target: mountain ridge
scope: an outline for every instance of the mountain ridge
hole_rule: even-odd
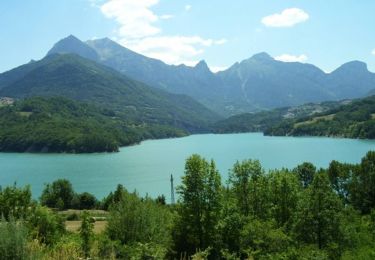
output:
[[[364,97],[375,87],[375,73],[368,71],[366,64],[358,61],[352,61],[344,64],[330,73],[326,73],[319,68],[312,64],[296,62],[284,62],[276,60],[265,52],[255,54],[249,58],[235,63],[226,70],[216,73],[211,72],[205,61],[201,61],[193,67],[182,65],[169,65],[159,60],[147,57],[122,46],[108,38],[87,41],[83,42],[72,35],[57,42],[47,54],[72,52],[114,69],[134,79],[145,83],[153,87],[177,94],[185,94],[195,99],[217,113],[226,116],[248,112],[253,112],[281,107],[299,105],[310,102],[318,102]],[[73,46],[78,46],[75,50]]]

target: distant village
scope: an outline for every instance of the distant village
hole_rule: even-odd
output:
[[[14,103],[14,99],[7,97],[0,97],[0,106],[12,105]]]

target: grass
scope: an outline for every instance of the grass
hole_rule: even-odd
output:
[[[65,221],[66,230],[70,232],[77,233],[79,232],[79,228],[81,227],[81,221],[79,220],[77,221]],[[99,234],[103,232],[105,230],[107,223],[107,221],[95,221],[94,224],[94,230],[93,230],[95,234]]]
[[[311,124],[317,122],[319,120],[325,120],[329,121],[334,119],[335,114],[331,114],[329,115],[315,117],[310,120],[302,122],[301,122],[294,124],[294,127],[297,127],[302,125]]]

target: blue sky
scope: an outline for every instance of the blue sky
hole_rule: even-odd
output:
[[[34,59],[41,59],[57,40],[72,34],[83,40],[106,37],[111,38],[129,48],[146,55],[161,59],[170,64],[178,64],[182,62],[191,65],[202,59],[206,60],[209,66],[214,70],[222,69],[262,51],[268,52],[272,56],[285,61],[300,61],[314,64],[326,71],[331,71],[349,60],[361,60],[367,63],[370,70],[375,72],[375,1],[369,0],[356,1],[352,0],[289,0],[258,1],[246,0],[113,0],[65,0],[61,1],[47,0],[1,0],[0,5],[0,33],[1,37],[0,60],[0,73]]]

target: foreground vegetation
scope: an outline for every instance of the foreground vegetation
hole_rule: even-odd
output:
[[[359,164],[348,164],[332,161],[327,169],[317,169],[310,163],[304,163],[291,170],[282,169],[265,172],[257,160],[237,161],[230,171],[227,183],[223,183],[214,161],[209,162],[198,155],[193,155],[187,159],[181,185],[177,188],[180,200],[174,205],[166,205],[164,195],[154,199],[147,197],[141,198],[135,193],[130,193],[121,185],[100,202],[93,195],[86,193],[76,194],[68,180],[59,180],[46,185],[39,202],[32,201],[29,187],[19,188],[15,186],[3,188],[0,193],[0,212],[3,217],[0,223],[0,259],[76,259],[80,258],[105,259],[374,259],[375,252],[375,152],[368,152]],[[80,220],[81,226],[78,233],[65,231],[64,221],[68,220]],[[101,218],[108,222],[103,233],[93,233],[94,221]],[[85,209],[102,209],[91,215],[87,210],[80,214],[75,211],[61,211],[68,208]]]
[[[186,135],[185,131],[166,126],[136,124],[126,121],[121,115],[117,115],[114,111],[100,108],[87,104],[60,97],[44,98],[38,97],[17,101],[14,105],[0,108],[0,125],[5,127],[0,127],[0,151],[15,152],[71,152],[75,153],[94,152],[111,152],[118,151],[119,147],[136,143],[146,139],[173,137]]]

